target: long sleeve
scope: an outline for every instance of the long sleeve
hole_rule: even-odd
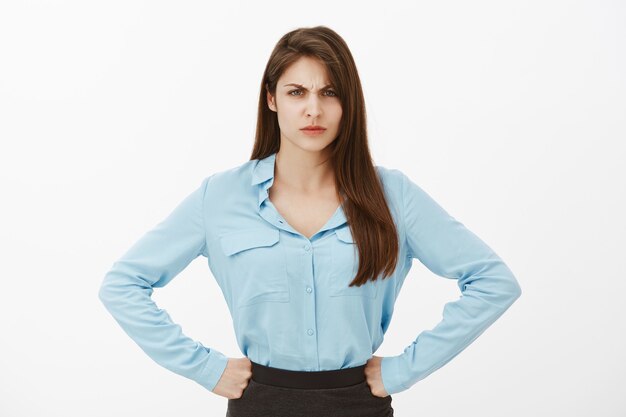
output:
[[[206,255],[206,244],[203,209],[206,187],[211,177],[206,177],[198,188],[189,195],[162,221],[146,233],[117,260],[106,274],[97,295],[106,308],[124,330],[148,356],[160,365],[180,375],[193,380],[209,390],[213,390],[226,367],[228,358],[219,351],[204,346],[183,333],[180,325],[173,322],[166,310],[160,309],[152,299],[153,288],[165,286],[194,259],[201,255]]]
[[[456,279],[462,294],[457,301],[445,303],[442,320],[433,329],[422,331],[401,355],[384,357],[382,361],[382,373],[383,383],[388,394],[392,394],[406,390],[453,359],[478,337],[508,309],[521,294],[521,289],[512,272],[498,255],[483,241],[447,212],[422,189],[401,172],[404,226],[406,231],[406,242],[410,257],[419,259],[430,271],[444,278]]]

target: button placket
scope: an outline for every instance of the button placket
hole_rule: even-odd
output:
[[[307,295],[314,295],[310,297],[306,297],[306,302],[304,303],[305,313],[304,329],[308,341],[305,345],[304,351],[313,362],[317,362],[317,343],[315,334],[316,324],[316,311],[315,313],[316,304],[313,289],[315,281],[313,272],[314,252],[313,244],[306,236],[302,236],[299,250],[304,260],[302,274],[305,278],[304,287]]]

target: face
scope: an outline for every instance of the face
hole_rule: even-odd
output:
[[[267,91],[267,99],[269,108],[277,113],[281,139],[281,150],[288,142],[288,146],[294,146],[306,151],[320,152],[336,139],[342,114],[341,103],[334,88],[330,84],[324,64],[315,58],[302,57],[286,69],[278,80],[275,97]],[[318,126],[326,129],[320,131],[307,131],[302,129],[311,125]]]

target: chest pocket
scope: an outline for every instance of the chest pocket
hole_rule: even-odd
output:
[[[380,278],[375,283],[370,281],[358,287],[357,286],[349,287],[349,283],[353,280],[357,272],[359,260],[359,255],[357,250],[357,246],[354,242],[349,226],[346,226],[336,229],[334,234],[331,238],[333,246],[331,253],[332,264],[331,281],[331,296],[353,296],[369,298],[376,298],[380,282]]]
[[[264,302],[288,302],[290,298],[285,252],[279,241],[279,230],[268,228],[256,228],[228,232],[220,237],[221,248],[226,256],[227,275],[230,282],[233,294],[233,300],[237,308]]]

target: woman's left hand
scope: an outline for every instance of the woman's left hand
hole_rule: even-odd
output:
[[[373,395],[379,397],[387,397],[389,394],[385,390],[382,380],[381,363],[382,359],[383,358],[375,355],[367,361],[364,373],[365,373],[367,383]]]

